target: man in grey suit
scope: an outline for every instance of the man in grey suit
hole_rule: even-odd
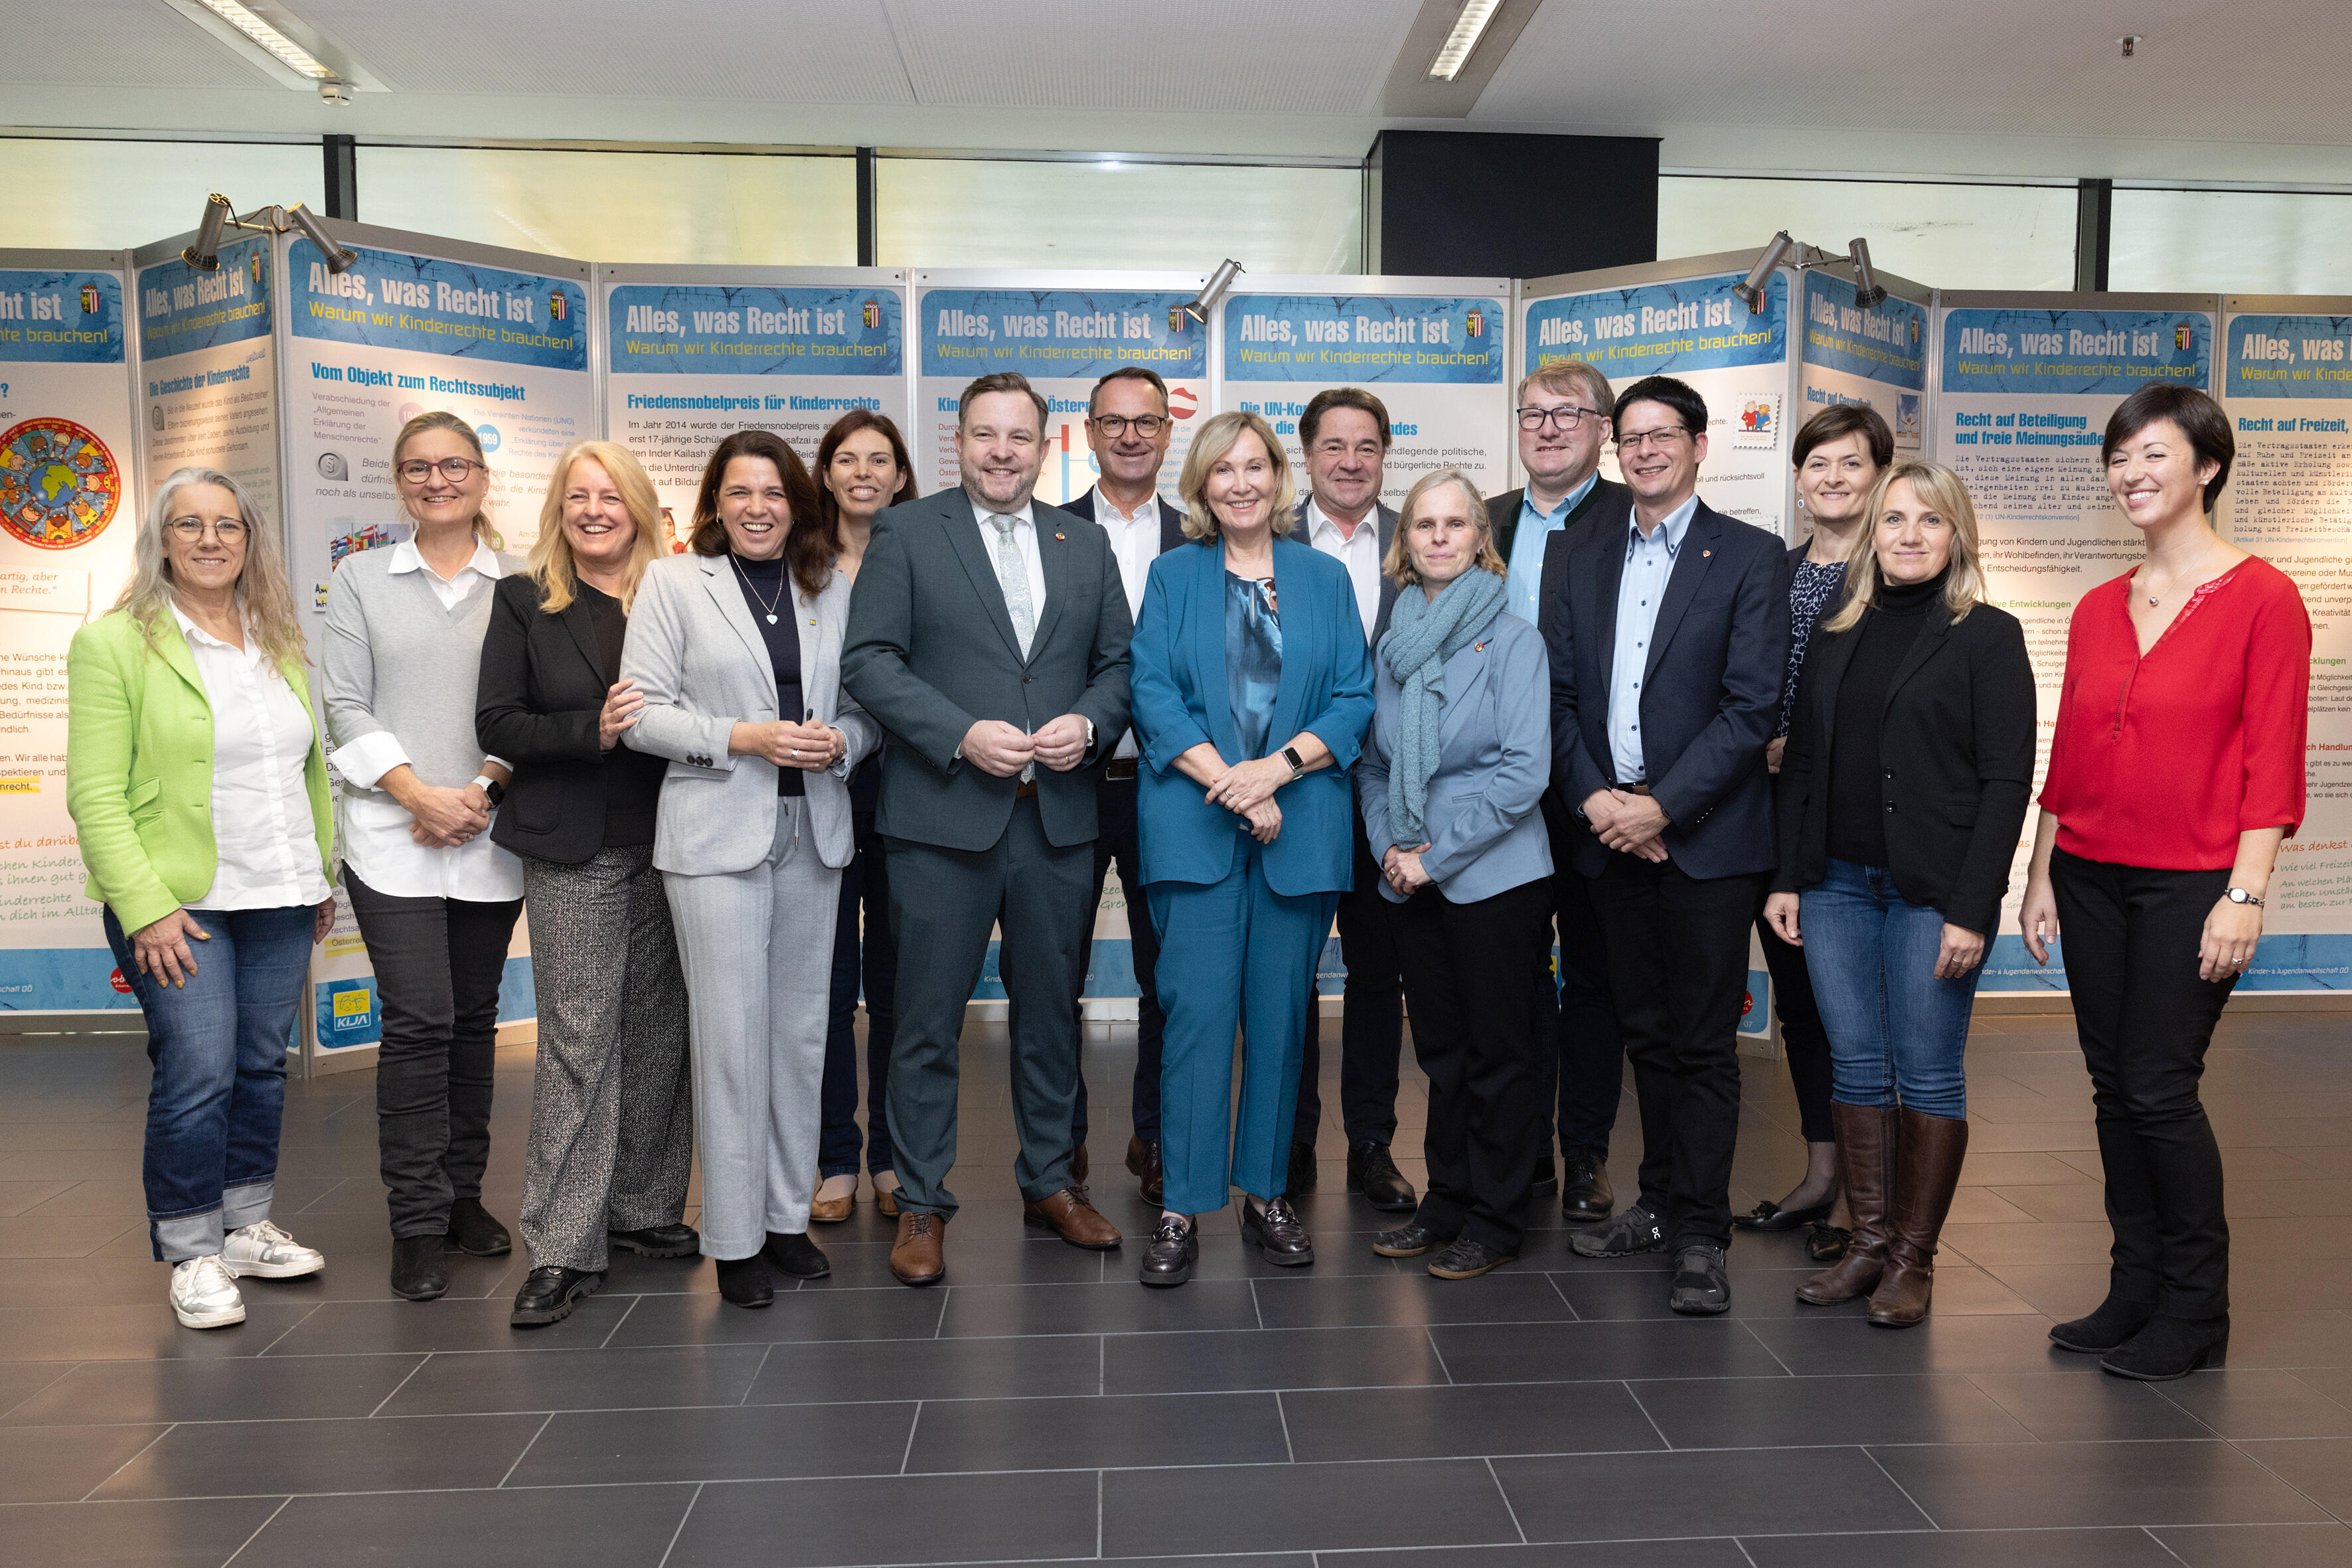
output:
[[[902,1210],[890,1268],[904,1284],[929,1285],[945,1277],[943,1231],[958,1203],[944,1184],[956,1152],[959,1044],[966,1006],[983,968],[992,925],[1001,929],[999,971],[1009,997],[1013,1108],[1021,1148],[1015,1169],[1027,1220],[1082,1247],[1115,1248],[1122,1238],[1074,1180],[1071,1130],[1080,1036],[1076,1001],[1079,941],[1092,889],[1100,761],[1128,727],[1130,615],[1118,568],[1101,527],[1032,499],[1043,459],[1045,403],[1017,373],[976,379],[961,397],[957,442],[961,486],[880,514],[852,599],[843,658],[844,684],[894,740],[886,752],[876,823],[890,861],[891,919],[901,963],[888,1102]]]
[[[1379,1210],[1402,1213],[1417,1207],[1417,1194],[1396,1169],[1390,1149],[1395,1131],[1402,1022],[1402,982],[1390,908],[1379,892],[1382,879],[1359,818],[1355,825],[1355,889],[1341,895],[1337,921],[1347,975],[1342,1020],[1341,1112],[1348,1142],[1346,1185]],[[1379,500],[1392,431],[1386,407],[1375,395],[1359,387],[1326,388],[1309,400],[1298,422],[1309,487],[1297,534],[1348,568],[1369,645],[1376,645],[1388,627],[1398,588],[1380,569],[1394,537],[1398,514]],[[1311,1192],[1318,1184],[1315,1148],[1319,1120],[1319,1018],[1310,1006],[1294,1130],[1288,1192]]]

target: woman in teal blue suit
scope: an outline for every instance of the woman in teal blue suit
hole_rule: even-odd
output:
[[[1144,1285],[1174,1286],[1188,1280],[1199,1252],[1192,1215],[1224,1207],[1235,1184],[1246,1193],[1242,1230],[1276,1265],[1311,1264],[1313,1242],[1283,1196],[1303,1039],[1318,955],[1352,870],[1349,772],[1373,712],[1372,675],[1349,574],[1339,563],[1290,539],[1296,489],[1277,437],[1257,414],[1224,413],[1209,419],[1195,436],[1179,481],[1192,547],[1169,551],[1153,562],[1130,653],[1133,712],[1144,763],[1137,798],[1143,880],[1160,951],[1156,973],[1165,1019],[1161,1121],[1166,1207],[1141,1264]],[[1244,1030],[1244,1077],[1237,1127],[1230,1111],[1235,1027]]]

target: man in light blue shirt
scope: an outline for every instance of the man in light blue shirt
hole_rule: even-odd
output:
[[[1545,365],[1524,379],[1517,395],[1517,450],[1527,487],[1489,499],[1486,508],[1495,546],[1508,565],[1507,609],[1530,624],[1538,624],[1543,560],[1550,536],[1593,512],[1601,502],[1624,496],[1624,487],[1601,478],[1597,467],[1612,432],[1612,391],[1599,369],[1581,361],[1559,361]]]
[[[1608,715],[1612,756],[1616,782],[1622,787],[1645,783],[1648,777],[1641,739],[1640,712],[1642,686],[1659,609],[1685,532],[1698,503],[1695,493],[1646,531],[1638,510],[1628,522],[1625,562],[1619,589]]]

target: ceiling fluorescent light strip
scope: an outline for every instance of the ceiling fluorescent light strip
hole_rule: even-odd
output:
[[[333,80],[340,75],[238,0],[199,0],[202,5],[289,68],[314,80]]]
[[[1474,50],[1501,4],[1501,0],[1465,0],[1456,20],[1428,71],[1429,80],[1454,81]]]

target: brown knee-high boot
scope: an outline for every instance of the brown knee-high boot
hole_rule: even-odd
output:
[[[1924,1320],[1929,1309],[1938,1238],[1951,1205],[1969,1137],[1967,1121],[1932,1116],[1906,1108],[1901,1110],[1900,1149],[1886,1267],[1871,1300],[1869,1318],[1877,1326],[1909,1327]]]
[[[1858,1107],[1832,1101],[1831,1106],[1841,1181],[1853,1222],[1853,1237],[1841,1260],[1797,1287],[1798,1300],[1815,1306],[1839,1303],[1869,1293],[1878,1283],[1888,1258],[1889,1215],[1897,1163],[1898,1111],[1895,1107]]]

